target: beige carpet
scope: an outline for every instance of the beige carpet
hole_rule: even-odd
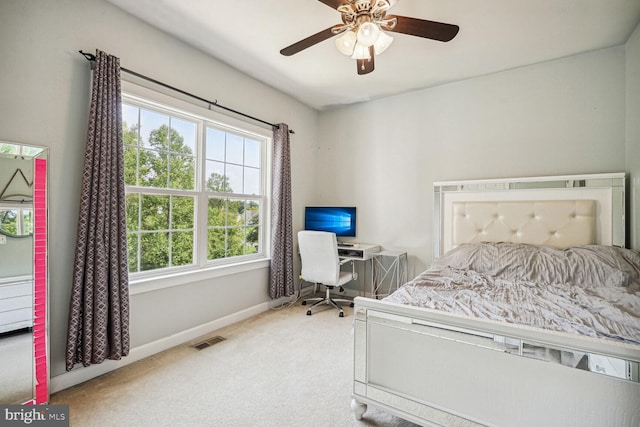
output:
[[[31,330],[22,330],[4,334],[0,336],[0,403],[7,404],[23,403],[31,399],[33,395],[33,370],[32,366],[33,354],[33,342]]]
[[[291,307],[270,311],[217,331],[213,334],[227,339],[200,351],[189,345],[179,346],[90,381],[52,395],[51,404],[70,404],[70,424],[77,427],[100,426],[316,426],[322,427],[345,426],[413,426],[415,425],[370,406],[362,421],[356,421],[350,410],[352,383],[353,327],[353,309],[345,307],[345,317],[339,319],[337,310],[326,308],[306,317],[306,308],[298,304]]]

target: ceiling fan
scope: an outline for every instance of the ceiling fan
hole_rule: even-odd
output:
[[[280,53],[285,56],[290,56],[336,35],[343,34],[336,41],[336,46],[340,52],[356,60],[358,75],[368,74],[374,70],[374,57],[387,49],[394,39],[383,31],[401,33],[444,42],[452,40],[458,33],[459,27],[455,25],[409,17],[394,15],[387,15],[387,10],[399,0],[318,0],[341,13],[343,23],[335,25],[299,41],[281,50]]]

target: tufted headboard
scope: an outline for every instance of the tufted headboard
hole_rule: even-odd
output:
[[[537,244],[563,248],[571,246],[595,244],[595,200],[559,200],[557,201],[512,201],[484,202],[453,202],[452,248],[464,243],[481,242],[511,242]]]
[[[504,241],[546,245],[561,248],[580,245],[595,244],[624,246],[625,238],[624,227],[625,205],[625,173],[505,179],[453,182],[434,182],[434,258],[463,243],[487,241],[495,242]]]

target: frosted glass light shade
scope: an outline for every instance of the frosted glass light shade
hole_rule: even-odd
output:
[[[373,45],[380,34],[380,30],[377,24],[370,22],[363,22],[359,27],[357,34],[357,39],[358,43],[367,47]]]
[[[352,31],[346,31],[345,33],[336,39],[335,43],[338,50],[345,55],[349,56],[353,54],[357,40],[356,34]]]
[[[380,31],[378,36],[377,39],[374,44],[375,54],[379,55],[383,52],[390,46],[393,41],[393,38],[382,31]]]
[[[370,59],[371,57],[370,53],[369,52],[369,47],[361,44],[357,43],[354,50],[353,55],[350,57],[353,59],[359,60],[366,59]]]

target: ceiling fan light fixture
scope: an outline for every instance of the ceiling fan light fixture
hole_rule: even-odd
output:
[[[356,34],[352,31],[345,31],[343,35],[336,39],[335,43],[337,48],[341,53],[345,55],[350,56],[354,53],[355,47],[357,43],[357,38]]]
[[[364,60],[372,58],[369,52],[369,47],[361,44],[357,43],[354,50],[353,54],[350,58],[358,60]]]
[[[363,22],[359,27],[357,31],[357,39],[358,43],[367,47],[373,45],[376,41],[381,31],[377,24],[370,22]]]
[[[375,42],[374,44],[375,54],[379,55],[383,52],[390,46],[393,41],[393,38],[382,31],[380,31],[378,37]]]
[[[335,36],[335,44],[337,49],[345,55],[357,61],[357,67],[358,75],[365,75],[374,71],[374,58],[387,50],[394,40],[387,32],[398,33],[444,42],[450,41],[458,34],[459,26],[445,23],[404,16],[387,15],[389,9],[396,4],[398,0],[319,0],[324,4],[336,10],[341,14],[342,22],[296,42],[280,50],[281,55],[290,56]]]

